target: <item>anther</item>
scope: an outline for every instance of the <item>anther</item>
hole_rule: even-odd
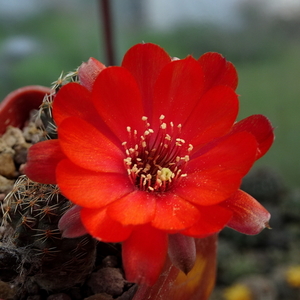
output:
[[[162,115],[159,117],[160,125],[158,132],[154,132],[150,125],[146,116],[141,118],[145,125],[143,133],[133,129],[129,126],[125,127],[128,133],[129,140],[122,143],[127,157],[124,161],[124,165],[130,178],[131,182],[141,190],[151,192],[163,192],[167,191],[174,185],[176,181],[188,175],[182,174],[186,164],[189,160],[189,155],[193,148],[190,143],[187,148],[182,146],[186,143],[184,139],[180,138],[181,124],[177,125],[177,130],[172,121],[168,123],[163,122],[166,116]]]
[[[161,129],[165,130],[167,127],[166,123],[162,123],[160,127]]]
[[[187,155],[183,157],[183,160],[186,162],[190,161],[189,160],[189,156]]]

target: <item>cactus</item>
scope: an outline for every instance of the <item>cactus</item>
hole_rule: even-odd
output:
[[[94,264],[96,244],[94,240],[88,235],[72,239],[66,239],[62,237],[57,225],[60,218],[70,206],[70,202],[64,197],[60,193],[56,185],[42,184],[31,181],[27,176],[22,175],[17,180],[12,191],[7,195],[1,208],[3,217],[2,224],[8,229],[3,239],[3,244],[14,248],[17,253],[13,253],[16,261],[21,260],[18,271],[24,282],[30,277],[32,281],[36,282],[40,287],[46,290],[61,289],[68,288],[85,280],[86,275],[90,273]]]
[[[46,138],[53,139],[57,138],[56,125],[53,120],[52,113],[52,105],[55,95],[59,90],[62,86],[70,82],[79,82],[78,74],[77,70],[73,72],[70,72],[64,76],[62,72],[57,80],[53,82],[51,88],[53,92],[51,94],[44,97],[42,105],[40,107],[36,120],[36,125],[44,130]]]
[[[96,242],[89,234],[78,238],[63,238],[58,228],[58,222],[61,217],[71,206],[71,202],[62,195],[56,185],[44,184],[34,182],[25,175],[21,175],[16,181],[12,189],[6,196],[1,206],[0,216],[2,220],[1,225],[4,229],[0,249],[0,280],[12,282],[19,288],[14,299],[21,299],[29,285],[36,284],[44,290],[60,290],[68,288],[85,281],[87,275],[91,273],[96,257]],[[77,70],[64,76],[62,74],[52,87],[53,93],[46,95],[40,108],[35,123],[37,128],[41,128],[44,132],[44,137],[48,139],[57,138],[56,127],[52,117],[52,101],[61,86],[69,82],[78,82]]]

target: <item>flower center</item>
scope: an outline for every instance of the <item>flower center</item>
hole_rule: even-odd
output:
[[[181,124],[175,126],[171,121],[169,125],[163,122],[164,116],[160,115],[160,126],[156,134],[151,128],[147,117],[141,117],[145,124],[145,129],[143,134],[139,137],[137,130],[132,130],[131,127],[127,127],[127,131],[129,137],[128,141],[121,143],[124,147],[127,156],[124,162],[131,182],[140,190],[152,192],[161,192],[168,191],[180,178],[188,176],[184,171],[185,167],[189,159],[189,155],[193,148],[191,144],[187,146],[184,140],[180,138],[181,128]]]

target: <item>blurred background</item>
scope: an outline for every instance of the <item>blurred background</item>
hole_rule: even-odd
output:
[[[133,45],[142,41],[156,43],[163,47],[172,56],[183,58],[189,54],[197,58],[206,51],[216,51],[221,53],[236,66],[239,74],[240,119],[252,114],[260,113],[269,117],[275,129],[276,141],[266,157],[261,159],[243,183],[243,189],[255,196],[272,212],[271,231],[265,231],[256,238],[242,236],[226,230],[220,235],[220,257],[218,283],[222,296],[216,291],[217,299],[225,298],[234,300],[265,299],[300,299],[300,269],[292,269],[291,274],[296,277],[292,284],[287,280],[290,268],[300,265],[299,239],[300,211],[300,161],[299,157],[300,141],[299,135],[300,117],[300,0],[188,0],[110,0],[112,20],[113,42],[115,53],[115,63],[119,64],[126,50]],[[69,0],[0,0],[0,100],[12,90],[25,85],[38,84],[48,86],[63,72],[71,71],[92,56],[107,64],[108,60],[105,50],[105,45],[101,1]],[[265,294],[261,299],[252,292],[253,298],[233,298],[246,292],[235,284],[240,282],[246,275],[264,276],[267,281],[264,286],[247,285],[249,289],[274,291],[270,298]],[[234,290],[224,294],[224,290],[232,285]],[[293,290],[287,297],[284,289]]]

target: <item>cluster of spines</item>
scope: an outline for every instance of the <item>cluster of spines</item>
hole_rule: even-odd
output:
[[[26,175],[22,175],[16,181],[13,188],[1,204],[0,216],[2,217],[2,225],[9,233],[2,240],[15,248],[22,258],[22,265],[20,265],[20,273],[33,276],[35,281],[44,289],[65,288],[72,286],[77,283],[82,281],[91,270],[93,266],[95,258],[96,241],[89,235],[71,239],[63,238],[58,227],[58,222],[61,217],[71,206],[71,202],[61,194],[57,185],[43,184],[32,181]],[[53,84],[51,93],[45,96],[39,110],[36,120],[36,124],[45,132],[44,136],[48,139],[57,139],[57,128],[52,116],[52,105],[56,94],[62,86],[70,82],[79,82],[78,74],[77,70],[66,75],[61,74],[59,78]],[[64,274],[64,278],[69,276],[71,280],[66,280],[56,274]],[[30,270],[25,270],[23,266],[30,264]]]
[[[56,94],[61,88],[63,86],[68,83],[73,82],[79,83],[78,70],[73,71],[75,72],[70,72],[65,75],[62,72],[58,79],[52,83],[51,93],[46,95],[45,96],[39,110],[36,121],[37,125],[43,129],[45,133],[47,139],[57,139],[57,127],[53,119],[52,110],[52,106],[54,98]]]
[[[60,194],[58,187],[55,185],[43,184],[31,181],[26,175],[22,175],[17,180],[12,190],[6,197],[1,207],[3,217],[2,220],[3,226],[8,224],[14,228],[15,234],[15,243],[18,248],[32,244],[33,248],[40,249],[45,248],[45,244],[50,240],[60,239],[61,236],[57,226],[58,221],[63,214],[70,206],[70,202]]]
[[[13,229],[13,233],[9,240],[22,255],[22,259],[23,265],[27,263],[31,265],[30,270],[25,270],[21,267],[20,272],[30,274],[43,288],[48,289],[55,287],[59,284],[64,288],[71,286],[77,282],[79,282],[90,272],[94,262],[95,256],[95,240],[88,235],[72,239],[63,238],[60,231],[57,226],[58,222],[61,217],[70,207],[70,201],[61,195],[57,186],[55,185],[37,183],[29,179],[25,174],[18,178],[13,189],[6,197],[1,207],[2,217],[2,226]],[[63,274],[72,274],[74,281],[72,282],[59,283],[52,276]]]

